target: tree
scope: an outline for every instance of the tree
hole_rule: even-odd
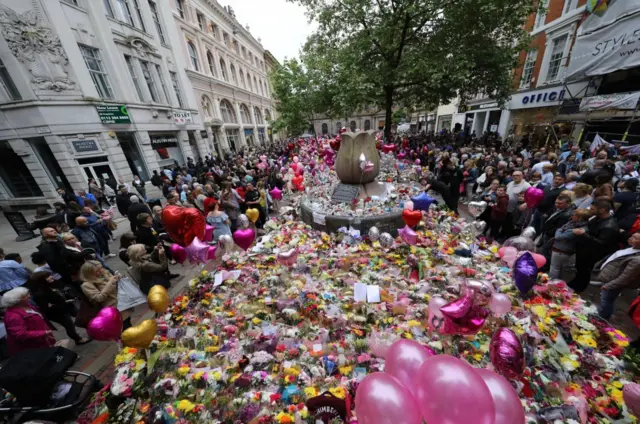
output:
[[[277,66],[270,76],[273,90],[273,96],[277,100],[276,105],[277,117],[272,124],[274,131],[286,130],[289,135],[296,136],[303,134],[310,126],[314,111],[313,104],[311,100],[312,94],[310,82],[307,74],[300,63],[296,59],[284,61],[283,65]]]
[[[307,70],[308,80],[316,93],[310,97],[314,102],[313,109],[322,110],[331,115],[344,111],[351,112],[360,106],[373,103],[385,111],[385,138],[390,136],[393,107],[422,105],[433,108],[441,103],[446,103],[458,95],[465,98],[482,92],[503,103],[508,99],[512,82],[511,71],[517,64],[518,53],[528,45],[528,35],[524,29],[525,20],[534,9],[533,0],[288,0],[306,6],[310,18],[318,22],[318,30],[307,40],[301,60]]]

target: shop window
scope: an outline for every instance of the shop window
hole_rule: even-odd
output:
[[[546,79],[547,83],[555,81],[559,79],[560,72],[562,65],[566,43],[568,39],[568,34],[565,34],[553,40],[552,47]]]
[[[43,193],[22,158],[14,152],[8,142],[4,141],[0,141],[0,178],[12,197],[18,198],[25,197],[42,197]]]
[[[40,161],[53,184],[57,189],[58,187],[73,190],[60,166],[58,160],[51,150],[44,137],[39,137],[37,138],[29,139],[27,140],[31,146]]]
[[[239,130],[237,129],[226,129],[225,132],[228,144],[231,150],[234,152],[240,147],[240,141]]]

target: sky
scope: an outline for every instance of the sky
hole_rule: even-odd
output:
[[[263,47],[268,50],[282,63],[285,58],[294,58],[299,56],[299,51],[308,37],[318,25],[314,23],[309,24],[305,15],[305,8],[284,0],[217,0],[223,6],[230,5],[235,12],[238,22],[244,26],[249,25],[250,31],[255,38],[261,38]]]

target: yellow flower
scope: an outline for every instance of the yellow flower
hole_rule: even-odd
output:
[[[307,398],[311,398],[317,396],[318,394],[318,390],[314,387],[307,387],[304,389],[304,393]]]
[[[203,377],[204,373],[203,371],[200,371],[196,373],[193,377],[194,380],[199,380]]]
[[[139,371],[143,369],[145,367],[146,363],[144,360],[138,359],[135,362],[135,370]]]
[[[611,390],[610,396],[616,403],[620,404],[620,405],[624,403],[623,398],[623,392],[620,390],[616,388],[615,388]]]
[[[252,320],[252,323],[255,325],[259,325],[262,321],[262,320],[256,317],[255,316]]]
[[[421,326],[421,323],[419,321],[415,320],[411,320],[409,321],[408,322],[408,326],[411,327],[417,327]]]
[[[222,375],[220,371],[215,371],[212,375],[212,376],[216,381],[220,381],[222,379]]]
[[[289,375],[298,376],[300,373],[300,371],[295,368],[291,367],[289,368],[285,368],[284,373],[286,374],[284,375]]]
[[[591,336],[585,335],[584,335],[577,337],[575,340],[581,345],[585,347],[595,348],[597,347],[597,343]]]
[[[293,423],[294,421],[294,416],[288,413],[282,412],[276,415],[276,421],[281,424],[286,424]]]
[[[205,352],[212,353],[216,353],[218,352],[220,348],[216,346],[209,346],[205,347]]]
[[[477,353],[473,355],[475,361],[481,361],[484,355],[481,354],[481,353]]]
[[[329,389],[330,393],[337,397],[341,399],[345,399],[346,395],[345,389],[342,387],[338,387],[334,388],[331,388]]]
[[[209,276],[209,272],[205,270],[206,271],[202,271],[201,274],[202,277],[207,277]]]
[[[580,367],[580,362],[575,359],[577,357],[574,355],[569,355],[561,358],[560,362],[567,372],[568,371],[572,371]]]
[[[178,368],[178,372],[179,374],[184,376],[185,375],[190,371],[190,368],[187,366],[182,366]]]
[[[621,389],[622,389],[624,385],[619,381],[616,381],[611,384],[616,388]]]
[[[306,407],[300,411],[299,412],[300,417],[303,419],[307,419],[308,417],[308,410]]]
[[[192,411],[192,410],[197,406],[188,400],[182,400],[178,402],[177,408],[182,411],[187,412],[187,413]]]
[[[208,300],[204,299],[202,301],[201,299],[201,304],[204,305],[210,305],[210,302]]]
[[[411,334],[412,333],[406,332],[403,334],[404,338],[412,340],[413,339],[413,335]]]
[[[344,367],[340,367],[339,370],[341,375],[346,376],[350,375],[353,370],[353,366],[342,366]]]

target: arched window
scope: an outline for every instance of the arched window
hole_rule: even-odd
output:
[[[323,123],[322,126],[322,134],[324,135],[328,134],[328,125],[327,123]]]
[[[356,123],[355,121],[351,121],[350,124],[350,128],[351,132],[355,132],[356,128]]]
[[[255,92],[258,93],[258,86],[256,77],[254,75],[253,80],[253,85],[255,89]]]
[[[260,80],[259,82],[260,92],[264,97],[264,91],[262,81]]]
[[[188,53],[190,57],[191,63],[194,70],[199,71],[199,65],[198,60],[197,51],[194,44],[190,41],[187,42],[188,46]]]
[[[201,101],[202,107],[205,117],[209,118],[213,117],[212,106],[210,99],[206,96],[203,96]]]
[[[264,123],[262,115],[259,108],[258,107],[254,107],[254,113],[255,123],[259,125],[263,125]]]
[[[248,89],[251,91],[253,91],[253,88],[250,74],[247,71],[247,77]]]
[[[244,74],[241,68],[239,71],[240,82],[242,87],[245,88],[246,88],[245,80],[244,78]]]
[[[266,119],[267,123],[270,123],[272,119],[271,114],[271,113],[267,108],[265,111],[265,121]]]
[[[336,134],[338,134],[342,127],[342,124],[339,120],[336,124]]]
[[[239,85],[238,84],[236,73],[236,70],[233,64],[231,64],[230,67],[231,75],[233,84],[235,85]]]
[[[216,76],[215,63],[213,55],[210,51],[207,51],[207,59],[210,72],[210,73],[212,76]]]
[[[365,120],[364,125],[364,130],[367,131],[371,129],[371,121],[369,120]]]
[[[220,62],[221,71],[222,75],[222,79],[225,81],[228,81],[228,79],[226,65],[223,59],[221,57]]]
[[[223,99],[220,103],[220,106],[223,122],[227,123],[238,124],[237,119],[232,105],[228,101]]]
[[[240,107],[241,118],[241,122],[244,124],[252,124],[251,119],[248,107],[245,104],[241,104]]]
[[[269,97],[269,93],[268,84],[266,80],[264,83],[265,96],[268,97]]]

